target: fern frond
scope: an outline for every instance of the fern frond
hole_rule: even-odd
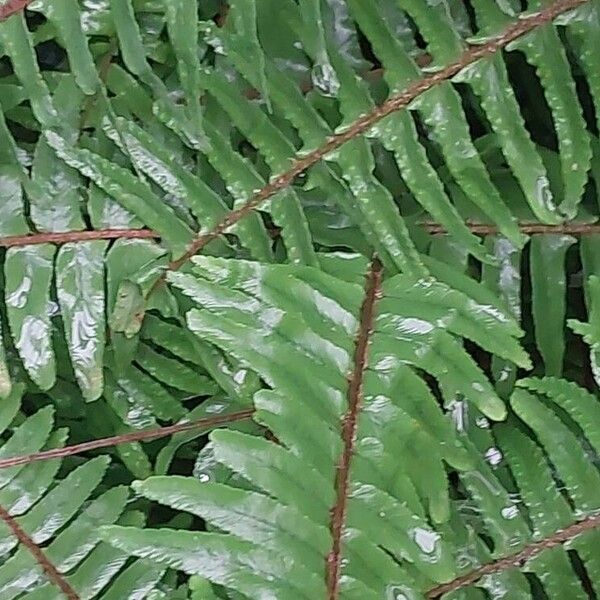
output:
[[[122,220],[124,227],[146,225],[155,230],[171,253],[170,266],[177,269],[210,242],[215,253],[235,253],[221,235],[233,228],[242,244],[259,260],[272,260],[271,240],[254,208],[267,208],[279,225],[288,259],[314,265],[316,260],[300,186],[293,186],[294,179],[307,171],[310,179],[339,202],[339,208],[380,255],[386,267],[422,275],[426,272],[392,193],[376,173],[373,143],[361,137],[366,134],[393,152],[408,192],[479,259],[491,260],[464,224],[463,198],[489,203],[482,213],[516,244],[523,242],[518,229],[486,172],[450,78],[481,70],[491,61],[503,65],[497,50],[539,27],[555,32],[551,19],[580,4],[574,1],[556,4],[517,22],[482,9],[481,27],[487,28],[485,44],[466,52],[462,34],[442,11],[423,12],[416,2],[404,7],[428,42],[435,63],[451,61],[450,65],[423,78],[405,46],[395,42],[378,9],[350,3],[343,19],[362,28],[385,67],[385,77],[392,94],[379,108],[372,101],[376,91],[358,80],[353,70],[359,63],[334,46],[328,24],[330,7],[322,9],[323,24],[303,21],[294,5],[287,5],[285,15],[315,69],[328,71],[339,103],[339,116],[324,114],[310,98],[301,96],[291,74],[279,71],[268,46],[259,52],[259,68],[247,59],[246,43],[256,39],[261,17],[256,11],[243,15],[237,5],[230,10],[231,27],[202,27],[208,43],[223,50],[241,77],[264,93],[272,114],[242,96],[214,69],[207,70],[196,54],[187,52],[173,24],[185,14],[193,15],[189,5],[173,5],[163,16],[177,70],[177,81],[162,81],[133,5],[115,2],[97,18],[115,32],[125,68],[109,67],[105,73],[89,70],[100,48],[93,35],[99,33],[83,16],[86,9],[61,3],[53,10],[45,1],[37,8],[48,20],[70,61],[71,74],[53,78],[38,66],[33,48],[37,38],[19,14],[0,24],[3,51],[10,58],[15,80],[32,107],[26,121],[45,133],[34,150],[31,177],[24,170],[10,130],[3,128],[9,162],[14,168],[11,175],[11,226],[5,233],[13,236],[28,233],[21,187],[26,191],[33,223],[38,230],[69,231],[85,228],[81,205],[87,199],[89,216],[96,227]],[[557,97],[556,118],[570,124],[561,134],[560,155],[571,208],[578,202],[587,167],[565,173],[574,163],[567,149],[569,137],[581,130],[581,119],[567,98],[571,85],[554,94],[554,83],[548,82],[548,94]],[[245,160],[209,119],[201,126],[199,98],[204,89],[267,163]],[[83,363],[72,332],[67,340],[80,383],[90,400],[101,394],[101,338],[90,371]],[[233,195],[233,212],[194,171],[193,163],[206,156]],[[104,128],[111,141],[81,138],[75,99],[98,99],[95,116],[82,122]],[[507,146],[509,136],[498,134],[503,152],[533,207],[532,188]],[[52,353],[45,352],[38,368],[47,372],[41,377],[23,356],[31,377],[46,388],[53,383]],[[519,139],[542,181],[545,175],[517,119],[512,118],[511,139]],[[419,134],[410,114],[401,110],[409,106],[430,129],[425,137]],[[124,81],[134,86],[138,106],[123,97]],[[105,324],[100,311],[95,311],[90,331],[100,332]],[[131,360],[134,345],[118,344],[120,359]],[[517,109],[500,108],[509,93],[494,103],[488,99],[489,112]],[[23,120],[24,107],[14,106],[5,116]],[[427,38],[433,27],[439,27],[444,43]],[[34,317],[45,323],[44,345],[48,344],[48,318],[38,312]],[[106,94],[102,74],[118,96],[113,100]],[[184,106],[174,104],[170,88],[180,91]],[[579,7],[563,26],[581,22]],[[142,179],[144,174],[164,189],[165,196]],[[51,172],[61,171],[60,185],[52,187]],[[304,147],[301,152],[289,126],[296,129]],[[432,158],[438,144],[445,167]],[[450,191],[457,183],[462,190],[455,199]],[[553,34],[549,47],[556,50],[559,39]],[[133,116],[144,119],[143,127],[132,120]],[[183,166],[170,165],[174,155]]]
[[[463,332],[483,318],[488,329],[505,332],[504,338],[476,340],[510,360],[526,360],[503,327],[511,322],[500,312],[450,290],[440,283],[397,276],[382,283],[381,266],[372,266],[361,310],[360,287],[310,267],[272,266],[197,257],[194,275],[172,274],[169,279],[200,307],[187,313],[190,328],[258,372],[273,389],[255,393],[256,420],[267,425],[281,445],[241,433],[218,431],[211,435],[214,458],[253,484],[255,491],[186,479],[174,481],[169,477],[141,481],[135,489],[151,498],[202,517],[235,537],[214,533],[202,534],[111,529],[106,537],[134,554],[157,557],[186,572],[200,574],[252,597],[265,592],[303,598],[308,584],[316,595],[337,594],[337,587],[380,595],[395,585],[417,590],[453,578],[456,572],[439,534],[426,520],[441,524],[449,518],[450,502],[443,462],[468,470],[473,462],[454,430],[447,425],[426,385],[406,366],[411,364],[434,375],[449,404],[459,395],[495,419],[502,418],[505,410],[484,377],[447,331]],[[297,546],[291,568],[271,561],[281,549]],[[420,471],[410,462],[400,466],[392,459],[399,453],[415,452],[422,464]],[[381,565],[374,571],[362,571],[361,546]],[[222,575],[215,575],[206,561],[210,555],[221,557]],[[274,510],[282,515],[256,539],[254,529],[270,522]],[[380,552],[379,545],[409,568],[404,570]],[[266,571],[242,568],[246,561],[262,563]],[[411,295],[420,293],[424,300],[418,306]],[[204,558],[189,563],[190,552]],[[175,551],[177,538],[187,548]],[[322,577],[327,563],[330,575]]]
[[[0,523],[7,533],[0,545],[0,598],[153,598],[382,598],[587,597],[600,579],[598,557],[597,396],[557,376],[585,376],[587,356],[566,350],[565,320],[590,346],[594,375],[599,378],[597,341],[599,148],[598,0],[499,2],[423,1],[231,0],[225,17],[218,2],[105,0],[101,3],[9,0],[0,6],[0,231],[3,300],[0,309],[0,425],[15,432],[0,447]],[[137,478],[135,510],[124,509],[131,477]],[[87,454],[114,446],[114,462],[103,480],[109,457]],[[588,318],[570,296],[579,293],[581,276]],[[556,377],[519,380],[525,370]],[[75,425],[69,447],[62,424]],[[170,475],[190,470],[195,458],[194,478]]]
[[[0,569],[0,594],[7,599],[26,596],[37,597],[42,593],[54,595],[58,592],[55,585],[69,598],[96,597],[126,561],[126,557],[100,542],[98,528],[102,525],[116,522],[124,511],[128,495],[127,489],[122,485],[96,490],[104,477],[109,461],[105,456],[96,457],[82,464],[67,474],[60,473],[61,462],[58,453],[56,459],[42,462],[17,464],[2,470],[0,481],[0,527],[5,531],[0,549],[3,559]],[[66,439],[66,429],[53,429],[53,412],[48,406],[28,417],[20,411],[20,391],[15,389],[9,399],[4,401],[0,417],[3,432],[11,431],[12,435],[3,442],[0,452],[3,458],[22,452],[34,452],[47,448],[49,452],[59,452]],[[95,563],[95,578],[84,594],[85,573]],[[130,514],[121,519],[122,524],[144,524],[139,515],[132,519]],[[156,582],[162,573],[161,568],[153,569]],[[45,575],[51,580],[46,584]]]

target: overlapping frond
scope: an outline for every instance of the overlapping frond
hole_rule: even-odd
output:
[[[3,77],[2,127],[3,235],[148,226],[161,238],[163,251],[152,242],[139,240],[126,248],[156,265],[145,273],[141,291],[121,290],[128,303],[147,306],[155,279],[170,261],[174,266],[189,247],[233,255],[245,251],[258,260],[316,264],[315,245],[344,246],[354,250],[377,251],[385,267],[424,275],[426,269],[416,250],[423,242],[412,226],[416,221],[434,220],[467,252],[487,263],[500,259],[469,230],[466,220],[492,224],[517,250],[525,243],[516,221],[531,218],[547,224],[591,217],[584,189],[596,176],[592,151],[598,142],[587,129],[574,82],[585,78],[592,103],[598,98],[594,45],[596,2],[531,6],[542,11],[516,19],[507,6],[475,2],[470,25],[442,5],[430,10],[422,3],[281,4],[277,18],[283,33],[268,41],[264,31],[274,23],[268,3],[234,2],[224,27],[218,27],[189,0],[160,8],[114,2],[92,7],[64,2],[36,2],[30,8],[45,19],[41,25],[30,25],[20,13],[0,24],[1,46],[8,64]],[[29,376],[42,390],[51,388],[56,379],[51,317],[43,308],[54,294],[64,318],[64,337],[79,385],[89,400],[102,395],[105,338],[121,283],[129,288],[129,274],[121,273],[107,296],[102,282],[110,279],[106,241],[72,243],[58,250],[51,244],[11,248],[6,255],[8,332]],[[538,342],[549,374],[560,374],[560,302],[555,303],[554,329],[544,323],[545,267],[539,257],[568,248],[568,240],[554,249],[556,239],[537,238],[532,245],[534,308]],[[512,81],[523,71],[521,55],[535,70],[548,110],[542,129],[557,140],[555,149],[531,136],[532,116],[523,113]],[[42,43],[66,54],[51,72],[36,56]],[[262,215],[243,208],[249,205],[269,213],[283,244],[274,244]],[[133,344],[124,342],[113,328],[120,359],[131,360]],[[361,77],[370,62],[382,66],[383,79]],[[192,244],[195,235],[216,229],[220,235],[228,229],[236,238],[211,235]],[[123,327],[132,338],[142,306]],[[415,41],[417,33],[424,39],[428,54],[424,61]],[[361,52],[359,33],[370,45],[369,59]],[[7,368],[3,361],[2,393],[9,391]],[[15,134],[15,126],[30,132],[30,143]],[[559,255],[550,259],[560,283]],[[347,32],[344,45],[338,46],[340,26]],[[577,63],[576,76],[567,58],[567,50]],[[307,95],[303,77],[308,77],[313,88]],[[26,342],[35,328],[35,344]],[[164,309],[166,298],[153,300]]]
[[[397,0],[231,0],[226,13],[218,0],[9,1],[0,5],[0,242],[3,273],[0,312],[0,398],[9,428],[24,384],[27,409],[18,414],[2,458],[31,454],[65,442],[64,424],[75,427],[75,442],[106,436],[106,444],[73,447],[73,453],[101,449],[116,441],[114,477],[103,479],[106,456],[60,465],[48,455],[0,467],[0,504],[32,540],[33,555],[9,536],[0,574],[7,595],[33,599],[73,588],[80,598],[259,598],[481,598],[484,594],[516,598],[599,593],[600,567],[594,553],[598,484],[597,397],[557,377],[583,374],[591,362],[590,390],[599,380],[598,218],[600,81],[598,0],[513,2]],[[207,531],[196,532],[190,515],[172,523],[160,516],[145,530],[141,511],[125,509],[125,484],[134,477],[145,515],[155,501],[204,519]],[[254,412],[254,424],[214,432],[200,453],[185,446],[227,415]],[[207,426],[174,429],[170,442],[143,447],[144,433],[165,423],[199,420]],[[35,550],[40,544],[66,587],[43,581]],[[181,449],[195,463],[195,478],[168,476]],[[98,524],[118,522],[106,537],[121,550],[98,542]],[[167,566],[196,575],[183,584]],[[531,369],[550,378],[518,380]],[[49,404],[56,405],[58,429],[51,425]],[[567,325],[586,342],[575,346]],[[69,492],[83,472],[86,483]],[[152,559],[131,562],[128,553]]]
[[[1,548],[0,595],[8,600],[14,598],[61,598],[118,598],[129,597],[136,590],[150,589],[163,576],[164,568],[144,561],[129,562],[127,555],[100,541],[99,527],[116,522],[126,525],[143,525],[145,518],[141,512],[127,509],[126,505],[129,493],[125,485],[104,485],[109,459],[105,456],[99,456],[79,464],[66,465],[58,458],[42,462],[18,465],[3,469],[0,476],[0,526],[3,531]],[[3,440],[0,452],[3,458],[16,454],[58,448],[64,445],[68,431],[64,428],[55,428],[52,408],[46,407],[30,415],[24,414],[21,404],[19,390],[15,390],[3,403],[0,418],[3,435],[11,433]]]
[[[600,509],[597,468],[588,463],[576,434],[532,396],[517,390],[510,401],[516,416],[534,432],[532,436],[515,424],[489,427],[505,416],[505,406],[452,334],[464,336],[506,360],[525,365],[527,360],[514,340],[519,330],[499,308],[478,302],[433,280],[415,280],[399,274],[382,282],[381,265],[373,263],[365,287],[310,267],[270,266],[248,262],[197,257],[193,274],[174,274],[169,279],[197,305],[186,315],[189,328],[255,370],[270,387],[254,394],[255,420],[271,430],[272,440],[224,430],[211,433],[210,455],[225,471],[197,468],[195,478],[153,477],[133,484],[138,494],[201,517],[211,526],[206,533],[108,527],[105,538],[135,556],[150,557],[253,598],[340,598],[423,597],[490,560],[514,553],[534,540],[547,537]],[[550,588],[567,584],[583,594],[583,587],[561,547],[534,558],[528,566]],[[477,584],[489,589],[502,585],[515,597],[530,598],[529,583],[516,570],[487,576]],[[567,395],[586,396],[586,406],[571,400],[583,412],[573,417],[585,432],[594,435],[593,415],[599,405],[596,398],[571,385],[547,381],[567,386]],[[557,489],[550,498],[564,505],[563,517],[548,503],[552,478],[558,477],[575,506],[574,512]],[[432,389],[420,373],[431,375],[454,420],[454,425],[441,413]],[[354,258],[337,258],[335,273],[355,273]],[[448,471],[459,477],[461,497],[449,494]],[[577,537],[585,564],[592,548]],[[499,470],[507,461],[517,488]],[[540,460],[548,460],[547,472],[540,470]],[[468,507],[476,510],[476,518],[469,518]],[[521,384],[535,389],[534,379]],[[555,559],[561,570],[549,566]]]

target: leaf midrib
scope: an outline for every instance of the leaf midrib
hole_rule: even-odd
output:
[[[366,278],[365,295],[361,308],[359,326],[356,339],[353,371],[349,378],[347,411],[343,419],[342,432],[343,450],[338,463],[336,482],[336,502],[331,511],[330,529],[332,537],[332,547],[327,557],[326,570],[327,592],[328,600],[337,600],[339,596],[339,586],[341,571],[342,537],[346,519],[349,490],[351,461],[354,454],[359,415],[363,402],[363,380],[367,367],[369,342],[374,329],[375,305],[381,294],[383,271],[382,263],[375,257]]]

